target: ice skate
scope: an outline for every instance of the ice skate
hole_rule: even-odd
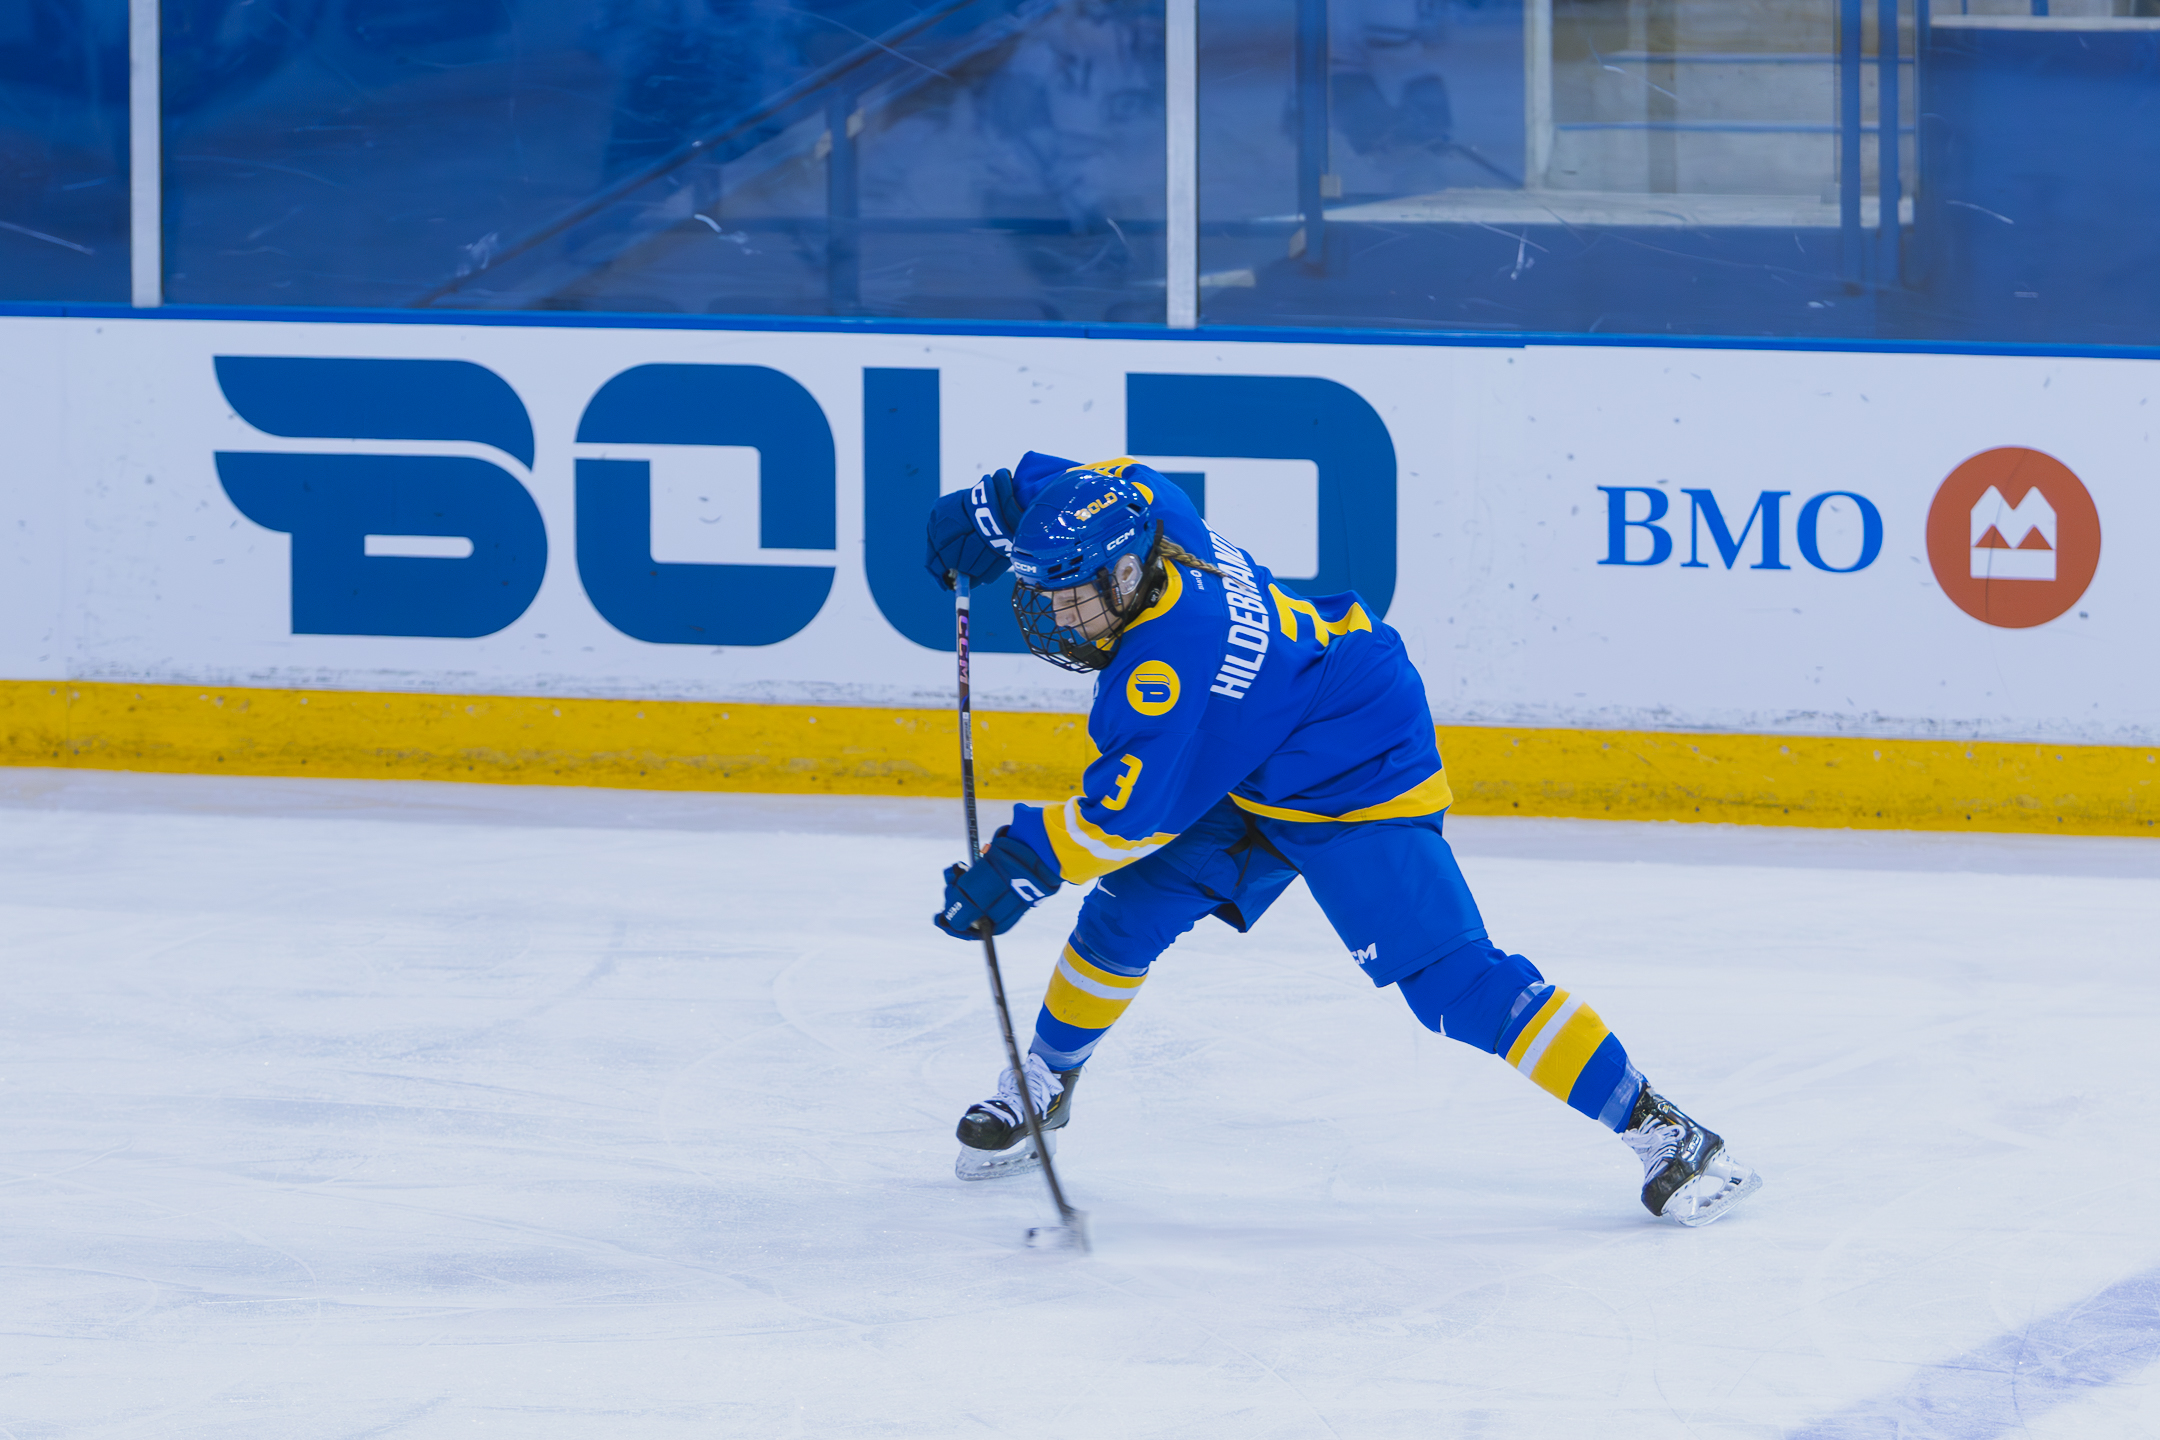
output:
[[[1001,1073],[997,1095],[968,1109],[955,1130],[963,1147],[954,1165],[957,1178],[971,1182],[1041,1170],[1041,1165],[1028,1132],[1013,1071],[1009,1067]],[[1071,1097],[1080,1073],[1080,1068],[1059,1074],[1050,1071],[1038,1055],[1031,1053],[1025,1062],[1029,1091],[1042,1115],[1043,1140],[1052,1156],[1056,1154],[1055,1131],[1068,1123]],[[1050,1097],[1047,1112],[1040,1111],[1046,1097]]]
[[[1629,1128],[1620,1135],[1643,1162],[1645,1179],[1641,1194],[1643,1204],[1654,1216],[1688,1227],[1702,1226],[1721,1218],[1732,1206],[1761,1187],[1761,1176],[1729,1155],[1720,1136],[1697,1123],[1645,1084],[1631,1115]]]

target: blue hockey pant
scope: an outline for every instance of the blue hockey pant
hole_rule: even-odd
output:
[[[1349,823],[1286,821],[1249,815],[1226,799],[1159,852],[1107,876],[1089,893],[1050,982],[1031,1047],[1055,1071],[1079,1067],[1132,1001],[1156,959],[1179,937],[1211,913],[1241,931],[1249,929],[1299,873],[1357,963],[1377,986],[1396,985],[1422,1024],[1487,1053],[1498,1054],[1548,1092],[1612,1129],[1624,1129],[1642,1082],[1624,1048],[1591,1008],[1546,980],[1528,960],[1494,947],[1443,831],[1443,815]]]

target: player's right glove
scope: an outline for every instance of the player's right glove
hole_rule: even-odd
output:
[[[973,585],[986,584],[1004,574],[1009,567],[1010,536],[1021,514],[1010,470],[1002,470],[981,478],[975,487],[942,495],[932,506],[926,529],[927,548],[926,569],[947,589],[953,588],[953,574],[965,575]]]
[[[1025,842],[1010,837],[1007,827],[1002,827],[974,866],[950,866],[945,873],[946,888],[943,907],[932,922],[951,936],[964,939],[978,938],[977,922],[988,919],[993,936],[1007,931],[1033,906],[1060,888],[1062,877]]]

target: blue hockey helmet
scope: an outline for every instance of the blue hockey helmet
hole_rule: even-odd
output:
[[[1063,667],[1078,671],[1100,670],[1110,663],[1120,631],[1147,603],[1146,571],[1161,528],[1150,512],[1150,496],[1121,472],[1132,462],[1113,463],[1100,469],[1076,468],[1046,485],[1018,523],[1010,556],[1014,581],[1014,611],[1030,651]],[[1129,556],[1135,561],[1124,587],[1116,583],[1121,562]]]

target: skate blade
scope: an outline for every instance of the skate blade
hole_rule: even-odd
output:
[[[1681,1187],[1668,1201],[1660,1218],[1687,1228],[1699,1228],[1720,1219],[1734,1206],[1760,1189],[1763,1182],[1759,1173],[1728,1156],[1721,1150],[1702,1173]]]
[[[1038,1172],[1042,1166],[1030,1140],[1024,1138],[1015,1145],[999,1151],[988,1151],[963,1147],[955,1160],[955,1175],[961,1181],[980,1181]],[[1043,1136],[1050,1155],[1055,1156],[1057,1147],[1055,1131],[1047,1131]]]
[[[1027,1248],[1045,1250],[1064,1250],[1082,1254],[1091,1253],[1091,1240],[1086,1212],[1073,1211],[1064,1224],[1030,1227],[1024,1235]]]

